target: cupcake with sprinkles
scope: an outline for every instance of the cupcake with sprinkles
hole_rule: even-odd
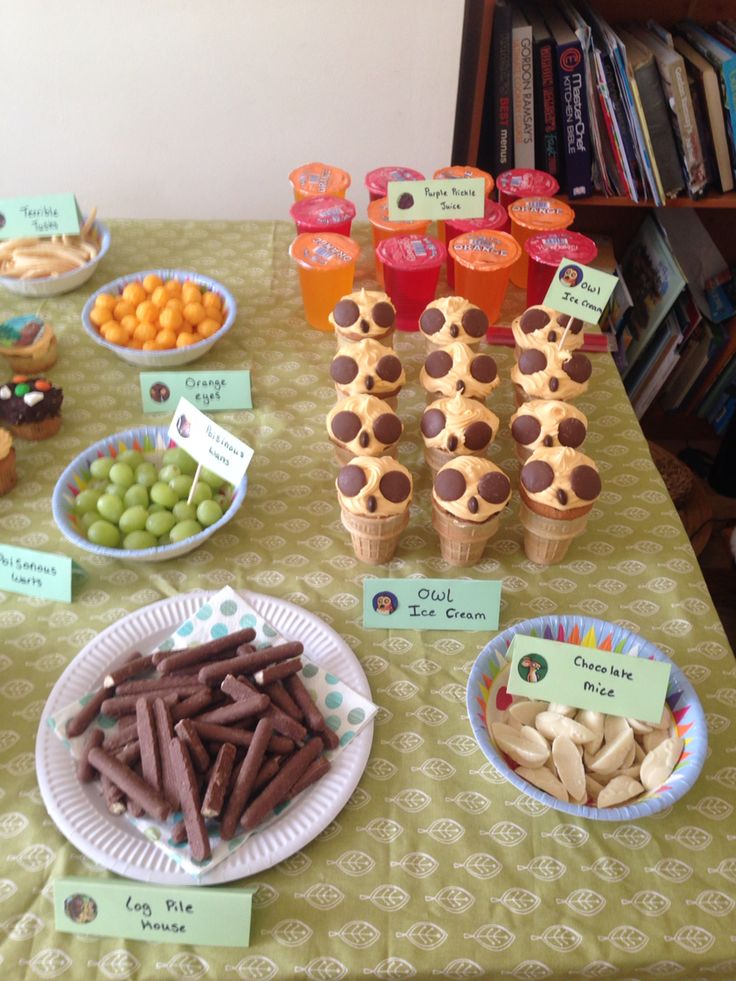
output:
[[[56,434],[61,426],[61,407],[64,393],[45,378],[16,375],[10,381],[0,385],[0,425],[4,426],[16,437],[34,441],[46,439]]]

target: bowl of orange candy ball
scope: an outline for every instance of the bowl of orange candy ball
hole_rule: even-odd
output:
[[[179,366],[194,361],[211,349],[233,325],[236,313],[236,304],[230,292],[217,281],[201,274],[178,269],[152,269],[123,276],[105,285],[90,296],[82,311],[83,326],[92,339],[124,360],[139,367],[162,368]]]

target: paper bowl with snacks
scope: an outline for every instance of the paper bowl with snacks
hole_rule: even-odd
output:
[[[90,279],[109,250],[111,238],[109,230],[101,221],[86,219],[78,235],[67,235],[41,239],[16,239],[0,242],[0,285],[9,291],[19,295],[37,298],[52,297],[73,291]]]
[[[503,777],[532,799],[561,812],[592,820],[635,821],[655,814],[676,803],[696,783],[707,753],[707,727],[702,707],[691,683],[675,663],[654,645],[622,626],[583,616],[552,615],[523,621],[498,634],[480,653],[470,673],[467,690],[467,706],[473,734],[485,756]],[[517,634],[669,663],[671,669],[662,718],[655,724],[531,700],[508,693],[507,687],[510,665],[510,645]]]
[[[196,463],[186,452],[171,441],[165,427],[140,427],[115,434],[100,440],[78,455],[65,469],[57,483],[52,496],[52,512],[59,529],[72,544],[98,556],[135,562],[159,562],[182,556],[194,550],[230,521],[243,503],[247,486],[247,477],[234,487],[203,468],[192,492]]]
[[[155,268],[132,273],[118,278],[104,285],[90,296],[82,311],[83,328],[93,341],[123,360],[140,368],[166,369],[193,362],[208,352],[234,325],[237,307],[233,295],[217,280],[193,271],[169,268]]]

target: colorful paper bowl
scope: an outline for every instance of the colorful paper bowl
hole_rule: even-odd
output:
[[[559,615],[530,619],[510,627],[496,636],[480,653],[470,673],[467,690],[467,707],[473,733],[485,756],[506,779],[527,796],[556,810],[582,818],[611,821],[635,821],[656,814],[678,801],[695,783],[702,769],[707,750],[707,726],[701,704],[691,684],[676,664],[654,645],[624,627],[588,617]],[[515,773],[515,766],[494,744],[486,724],[487,709],[502,711],[511,700],[500,676],[507,664],[509,647],[516,633],[668,662],[672,666],[666,699],[675,719],[677,732],[684,740],[684,751],[670,778],[659,788],[621,806],[605,808],[563,802],[536,788]]]
[[[247,478],[231,491],[229,503],[220,520],[193,536],[176,543],[139,550],[128,550],[97,545],[87,540],[82,533],[74,509],[75,498],[91,482],[90,465],[96,458],[106,456],[114,457],[126,449],[138,449],[146,459],[158,464],[166,449],[175,445],[169,438],[165,427],[140,427],[112,435],[95,443],[76,457],[65,469],[57,483],[52,496],[52,510],[55,521],[63,534],[73,545],[97,555],[125,561],[144,562],[157,562],[179,557],[194,550],[230,521],[242,504],[246,494]]]
[[[220,282],[207,276],[188,270],[165,268],[158,268],[140,271],[119,277],[95,291],[85,303],[81,316],[84,329],[93,341],[125,361],[138,367],[165,369],[193,362],[209,351],[232,327],[235,321],[237,307],[233,296]],[[226,314],[226,319],[220,329],[210,337],[185,347],[156,351],[138,350],[111,343],[104,339],[89,318],[98,296],[103,293],[121,294],[126,285],[133,282],[141,282],[147,275],[158,275],[162,280],[177,279],[183,282],[189,280],[205,290],[215,292],[221,296]]]
[[[23,280],[4,276],[0,276],[0,286],[15,294],[31,297],[43,298],[60,295],[73,291],[90,279],[96,270],[100,262],[109,251],[111,239],[109,229],[97,220],[94,224],[99,236],[99,250],[96,256],[88,262],[76,269],[55,276]]]

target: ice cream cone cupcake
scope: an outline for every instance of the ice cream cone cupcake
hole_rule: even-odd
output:
[[[337,460],[342,465],[349,463],[355,456],[389,456],[396,457],[398,441],[403,431],[403,426],[399,418],[385,401],[370,395],[356,395],[339,401],[327,415],[327,433],[335,446]]]
[[[409,507],[412,496],[412,479],[408,470],[390,457],[375,457],[359,456],[341,468],[336,483],[343,526],[348,530],[356,557],[367,564],[384,564],[393,557],[401,534],[409,522]]]
[[[589,513],[601,490],[601,482],[596,465],[589,457],[571,447],[539,448],[522,467],[520,478],[520,521],[524,529],[524,548],[528,559],[541,565],[555,564],[563,560],[572,541],[586,530]]]
[[[330,374],[335,384],[338,400],[347,398],[354,395],[367,394],[386,401],[395,410],[397,406],[397,397],[407,378],[400,360],[392,348],[387,348],[375,340],[367,339],[359,343],[344,345],[340,348],[331,363]]]
[[[488,396],[500,383],[496,363],[490,355],[478,353],[468,345],[458,341],[432,351],[426,358],[420,373],[420,382],[427,392],[427,404],[441,397],[450,397],[458,392],[464,396],[484,402]]]
[[[515,343],[515,355],[517,359],[522,351],[548,343],[559,347],[561,342],[564,351],[576,351],[584,344],[583,321],[558,312],[544,305],[534,305],[512,321],[512,331]]]
[[[16,455],[11,434],[6,429],[0,429],[0,496],[4,495],[14,488],[17,482],[16,461]]]
[[[419,327],[426,340],[427,353],[457,341],[464,343],[477,350],[487,331],[489,324],[487,316],[483,311],[463,297],[451,296],[437,299],[428,304],[419,319]]]
[[[395,328],[395,309],[388,295],[384,292],[361,289],[341,298],[328,318],[335,331],[338,347],[343,344],[356,343],[366,339],[374,340],[386,347],[391,347]]]
[[[586,392],[592,369],[590,358],[579,352],[561,351],[555,344],[543,343],[537,347],[528,349],[521,352],[511,371],[511,379],[515,388],[517,407],[524,403],[533,399],[554,399],[562,401],[569,401]]]
[[[498,417],[478,400],[467,398],[458,392],[453,397],[437,399],[425,409],[420,424],[424,445],[425,460],[435,474],[446,464],[459,456],[484,456],[498,431],[500,423]]]
[[[51,368],[57,361],[57,342],[52,326],[33,316],[25,315],[12,318],[0,325],[0,353],[5,357],[13,373],[38,374]]]
[[[587,417],[572,404],[556,400],[539,399],[523,403],[512,416],[510,422],[511,433],[514,440],[517,458],[523,463],[538,449],[560,446],[566,446],[576,449],[583,443],[587,433]]]
[[[510,480],[497,466],[487,459],[471,456],[460,456],[440,469],[435,478],[432,496],[432,523],[439,536],[442,558],[453,566],[465,566],[477,564],[480,560],[488,542],[498,529],[498,515],[507,505],[511,496]]]

